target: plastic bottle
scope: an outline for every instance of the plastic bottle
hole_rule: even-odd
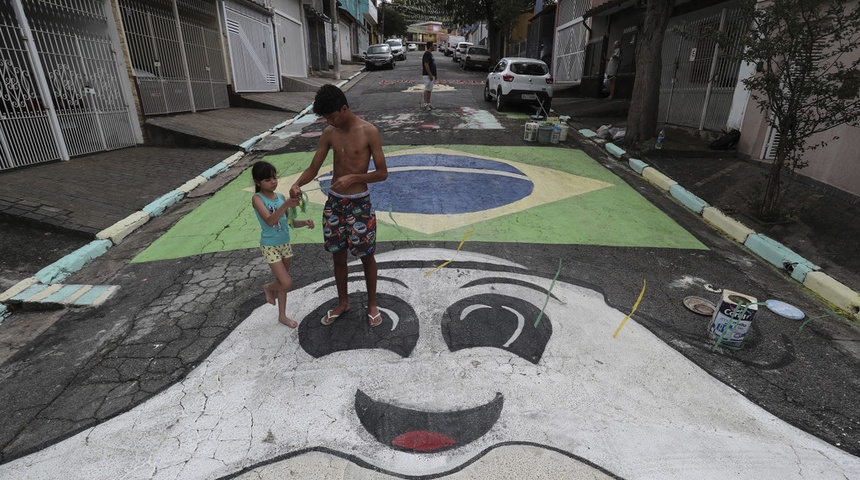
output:
[[[560,140],[561,128],[557,123],[553,126],[553,129],[551,135],[550,143],[553,144],[558,144]]]
[[[662,149],[663,147],[663,142],[665,138],[665,129],[661,129],[659,132],[656,142],[655,147],[655,149]]]

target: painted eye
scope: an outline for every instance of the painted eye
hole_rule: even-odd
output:
[[[391,351],[405,358],[409,356],[416,345],[419,337],[419,325],[417,315],[411,306],[398,297],[383,293],[377,294],[379,309],[383,316],[383,323],[372,329],[368,324],[365,306],[366,298],[364,293],[350,294],[349,301],[352,309],[341,315],[330,325],[322,325],[320,320],[325,316],[328,310],[335,307],[334,303],[328,302],[318,307],[300,322],[298,334],[300,344],[303,350],[313,357],[318,358],[340,351],[363,349],[383,349]]]
[[[451,351],[477,347],[494,347],[508,351],[534,364],[539,362],[552,333],[552,326],[549,318],[545,314],[536,328],[534,324],[541,310],[533,304],[519,298],[496,294],[480,294],[460,300],[448,308],[442,322],[442,333],[446,343]]]

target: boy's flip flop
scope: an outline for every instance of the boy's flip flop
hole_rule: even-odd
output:
[[[373,315],[368,313],[368,322],[370,326],[370,327],[374,327],[379,326],[382,322],[381,312],[379,312],[375,315]]]
[[[345,310],[339,314],[333,314],[332,311],[334,310],[328,310],[325,316],[321,320],[322,325],[326,325],[326,326],[330,325],[341,315],[349,311],[350,310]]]

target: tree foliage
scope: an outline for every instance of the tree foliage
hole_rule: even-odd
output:
[[[534,8],[534,0],[440,0],[440,7],[451,16],[453,22],[459,25],[471,25],[480,21],[485,21],[487,25],[491,55],[498,59],[503,55],[503,46],[510,38],[512,32],[516,25],[520,15]]]
[[[396,4],[382,2],[380,6],[382,21],[382,29],[383,37],[387,39],[392,37],[403,38],[407,33],[408,25],[403,15]]]
[[[752,19],[752,27],[742,39],[742,59],[758,66],[756,75],[742,80],[759,110],[766,114],[769,125],[779,132],[779,142],[758,212],[759,217],[765,220],[776,220],[780,215],[780,205],[787,181],[791,179],[795,171],[809,165],[803,156],[806,151],[825,146],[837,137],[823,133],[843,124],[856,124],[860,118],[859,75],[860,58],[857,48],[860,37],[860,7],[856,2],[847,0],[776,0],[766,3],[755,0],[742,0],[745,16]]]

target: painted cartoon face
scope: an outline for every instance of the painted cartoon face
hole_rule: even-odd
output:
[[[297,339],[277,323],[274,305],[262,305],[238,327],[185,380],[130,411],[46,449],[0,467],[0,475],[74,469],[104,472],[105,478],[152,478],[156,472],[168,478],[218,477],[281,460],[299,463],[301,454],[313,449],[400,476],[437,476],[456,471],[498,446],[517,444],[565,453],[572,463],[582,459],[624,478],[722,478],[729,467],[753,478],[797,478],[797,470],[810,472],[810,479],[823,472],[838,472],[846,477],[860,477],[860,460],[778,420],[708,375],[631,319],[616,339],[612,335],[626,315],[608,306],[600,293],[566,282],[533,275],[520,265],[485,255],[434,249],[400,249],[379,256],[378,302],[385,321],[378,328],[368,328],[361,293],[351,294],[351,310],[326,327],[319,320],[333,304],[337,289],[329,278],[289,293],[288,315],[301,321]],[[350,278],[353,292],[363,285],[363,277]],[[456,261],[436,271],[432,267],[452,258]]]

